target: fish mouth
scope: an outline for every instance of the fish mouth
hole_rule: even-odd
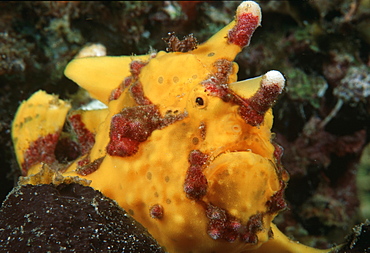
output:
[[[255,140],[259,142],[260,149],[251,147],[256,145],[248,145],[242,144],[243,148],[240,148],[240,144],[239,147],[235,148],[225,147],[221,147],[217,149],[212,151],[209,156],[210,160],[209,164],[211,164],[216,160],[223,156],[231,154],[242,154],[246,155],[253,154],[254,157],[258,157],[261,159],[267,159],[271,161],[272,162],[269,158],[265,157],[269,150],[270,152],[268,145],[265,145],[263,138],[257,137]],[[272,153],[274,149],[272,147],[271,151]]]
[[[204,170],[204,173],[208,174],[209,177],[212,177],[212,175],[222,168],[227,168],[228,163],[225,161],[229,161],[233,164],[237,162],[238,162],[245,165],[252,163],[257,159],[261,160],[263,159],[267,159],[260,154],[253,152],[252,149],[246,149],[244,150],[222,150],[216,151],[214,152],[212,157],[209,162],[209,163]],[[237,161],[236,160],[237,158],[242,159]]]
[[[216,157],[204,168],[203,173],[207,179],[208,183],[208,189],[205,198],[206,201],[227,210],[233,215],[247,222],[249,217],[259,212],[266,213],[266,204],[271,198],[281,187],[280,180],[273,162],[259,154],[254,153],[251,151],[234,151],[232,152],[225,152],[221,153]]]

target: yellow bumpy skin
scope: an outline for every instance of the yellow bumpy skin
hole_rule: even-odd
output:
[[[61,132],[69,105],[57,102],[63,120],[49,118],[53,97],[42,92],[35,93],[45,111],[32,112],[33,96],[22,105],[18,112],[13,125],[13,137],[19,163],[25,175],[31,175],[42,169],[44,164],[68,177],[78,176],[91,181],[91,186],[115,200],[149,231],[168,252],[320,252],[288,240],[272,223],[273,218],[286,207],[283,195],[288,176],[280,163],[282,148],[271,141],[271,130],[273,119],[271,108],[284,87],[284,77],[277,71],[270,71],[262,76],[236,83],[238,67],[233,61],[237,54],[248,44],[255,29],[261,24],[261,12],[257,3],[248,1],[241,4],[237,10],[235,20],[201,45],[194,44],[196,40],[191,36],[182,41],[171,36],[167,41],[172,52],[160,52],[142,56],[96,57],[75,59],[66,67],[65,74],[85,89],[95,98],[106,104],[108,109],[70,112],[67,117],[70,133]],[[39,155],[42,144],[48,144],[48,148]],[[56,133],[58,137],[48,140],[48,136]],[[24,140],[17,137],[23,134]],[[26,131],[26,126],[33,130]]]

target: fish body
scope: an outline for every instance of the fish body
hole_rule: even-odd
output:
[[[80,178],[88,180],[91,186],[114,200],[140,223],[144,225],[157,241],[169,252],[268,252],[260,245],[269,244],[279,232],[272,222],[275,216],[287,207],[282,195],[289,177],[281,164],[282,148],[273,142],[271,130],[273,119],[271,108],[284,87],[284,77],[277,71],[271,71],[260,77],[237,82],[238,65],[233,61],[237,54],[248,44],[255,29],[261,24],[261,10],[255,2],[247,1],[238,6],[235,20],[203,44],[189,47],[186,52],[161,52],[138,56],[106,57],[91,57],[75,59],[66,67],[65,74],[95,97],[107,105],[106,109],[86,111],[82,110],[70,111],[70,104],[40,90],[21,105],[13,124],[13,139],[18,161],[25,176],[36,175],[48,167],[67,178]],[[290,240],[279,235],[279,249],[286,253],[286,246],[281,246]],[[66,121],[72,129],[67,137],[62,128]],[[57,117],[51,121],[48,115],[54,110]],[[306,246],[288,246],[293,251]],[[171,45],[175,48],[184,48],[177,45]],[[77,155],[71,152],[73,146]]]

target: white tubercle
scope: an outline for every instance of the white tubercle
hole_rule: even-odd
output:
[[[269,71],[263,76],[261,86],[264,87],[270,86],[273,85],[277,85],[279,88],[280,92],[282,91],[285,85],[285,80],[284,76],[278,71],[276,70],[273,70]]]
[[[93,44],[87,45],[81,49],[77,55],[76,54],[75,58],[96,57],[106,56],[106,47],[103,45],[99,43],[95,43],[97,44]]]
[[[252,1],[243,1],[238,7],[236,12],[236,16],[238,16],[244,13],[250,13],[254,15],[259,17],[259,24],[257,25],[260,25],[262,16],[260,7],[256,2]]]

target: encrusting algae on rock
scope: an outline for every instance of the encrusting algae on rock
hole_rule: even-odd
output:
[[[238,65],[233,61],[237,54],[248,44],[255,29],[261,24],[261,10],[256,2],[246,1],[238,7],[235,20],[201,45],[193,46],[171,45],[181,51],[151,53],[147,55],[114,57],[87,57],[73,60],[66,69],[64,74],[89,92],[91,96],[105,103],[109,108],[89,111],[70,111],[70,104],[40,90],[21,105],[14,120],[12,132],[16,155],[24,176],[35,177],[45,167],[49,167],[66,177],[78,177],[91,181],[91,186],[114,200],[143,225],[168,252],[327,252],[331,250],[317,250],[292,241],[282,234],[272,222],[275,216],[286,207],[283,195],[289,177],[281,164],[282,148],[272,141],[271,129],[273,121],[271,108],[284,87],[285,79],[279,71],[271,71],[260,77],[237,82]],[[70,127],[70,133],[63,132],[65,118]]]

